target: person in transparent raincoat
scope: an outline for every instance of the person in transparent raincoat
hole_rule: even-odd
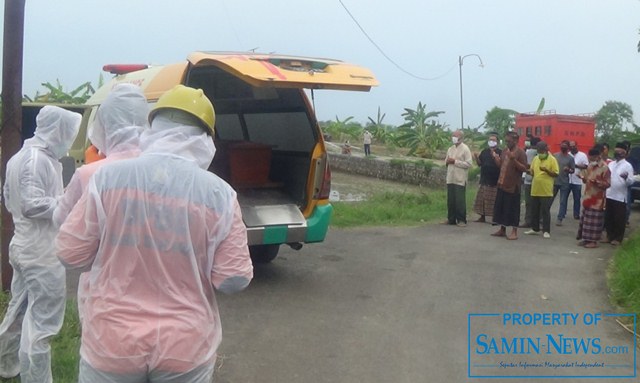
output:
[[[19,374],[22,383],[52,383],[51,367],[50,338],[58,333],[62,325],[64,317],[66,286],[65,270],[55,255],[53,245],[57,230],[52,220],[53,213],[63,192],[62,165],[58,160],[68,152],[79,130],[82,115],[53,106],[44,106],[37,116],[34,137],[24,141],[23,148],[8,161],[3,193],[6,207],[12,215],[14,226],[14,234],[9,246],[9,260],[13,268],[13,277],[11,287],[11,299],[3,321],[0,325],[0,377],[12,377]]]
[[[91,176],[103,165],[118,160],[136,157],[140,154],[139,143],[139,137],[142,131],[148,127],[148,119],[149,109],[147,101],[140,87],[132,84],[123,83],[115,86],[98,109],[95,121],[89,132],[89,138],[99,151],[105,155],[104,159],[86,164],[76,170],[54,212],[53,221],[58,227],[62,224],[85,190]],[[89,282],[87,273],[82,273],[79,279],[77,295],[78,301],[78,313],[83,314],[82,306],[85,300]]]
[[[95,383],[108,382],[172,382],[209,383],[212,379],[216,350],[221,340],[221,325],[214,290],[230,293],[245,289],[254,275],[247,245],[246,231],[235,191],[215,174],[206,171],[215,153],[213,139],[215,116],[213,107],[202,91],[180,85],[164,94],[149,114],[151,127],[140,136],[141,154],[138,158],[119,161],[102,166],[90,180],[87,189],[62,226],[56,241],[57,255],[65,266],[89,268],[90,287],[84,307],[79,381]]]

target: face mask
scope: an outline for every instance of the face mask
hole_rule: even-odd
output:
[[[538,156],[541,160],[545,160],[547,159],[549,154],[548,153],[540,154],[539,152]]]
[[[497,146],[497,142],[492,140],[489,140],[488,142],[488,146],[492,148]]]
[[[598,161],[591,161],[590,164],[592,166],[596,166],[598,165]]]
[[[531,145],[530,141],[525,141],[525,143],[524,143],[526,147],[530,147]]]
[[[457,144],[459,140],[458,141],[458,137],[452,137],[452,142],[453,144]]]

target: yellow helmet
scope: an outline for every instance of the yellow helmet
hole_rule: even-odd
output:
[[[211,102],[201,89],[190,88],[183,85],[177,85],[162,95],[150,112],[149,117],[150,124],[158,111],[166,109],[174,109],[184,111],[197,118],[201,123],[203,128],[212,136],[214,135],[215,117],[215,111]]]

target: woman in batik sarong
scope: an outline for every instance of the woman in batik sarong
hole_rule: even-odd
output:
[[[596,248],[601,237],[604,223],[604,211],[606,198],[605,191],[610,186],[611,174],[607,164],[602,160],[600,150],[595,147],[588,152],[589,163],[588,167],[583,172],[582,178],[585,186],[585,190],[583,198],[583,208],[579,226],[577,239],[581,241],[577,244],[586,248]]]
[[[473,157],[480,169],[480,184],[473,207],[475,213],[481,216],[474,222],[486,222],[486,216],[493,216],[493,212],[497,193],[497,184],[500,172],[500,168],[497,163],[502,151],[497,147],[498,143],[497,135],[491,134],[488,140],[488,147],[479,153],[481,154],[474,153]]]

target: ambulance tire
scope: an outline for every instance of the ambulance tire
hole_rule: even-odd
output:
[[[268,245],[255,245],[249,246],[250,255],[253,263],[256,264],[262,264],[269,263],[275,259],[279,251],[280,245],[275,245],[272,244]]]

